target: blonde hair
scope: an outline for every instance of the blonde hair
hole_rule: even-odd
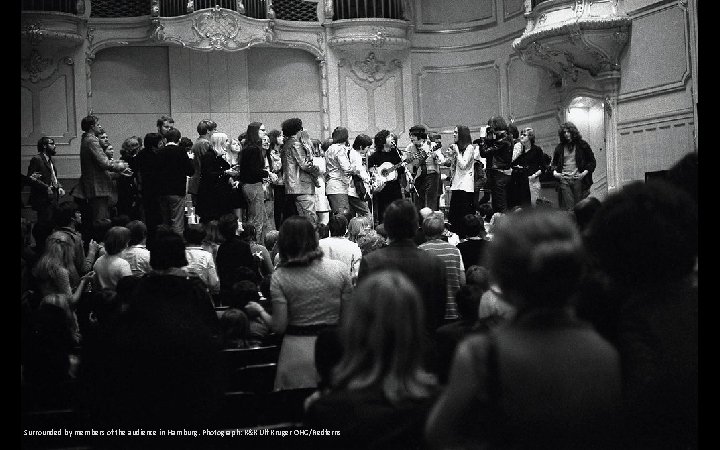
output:
[[[420,294],[410,280],[401,272],[388,270],[375,273],[360,282],[347,309],[347,313],[342,317],[339,332],[344,351],[340,361],[333,371],[333,387],[354,390],[376,385],[381,387],[385,396],[391,403],[396,404],[404,399],[423,398],[432,395],[436,381],[435,377],[423,369],[424,311]],[[399,323],[397,317],[403,317]]]
[[[214,132],[210,139],[213,149],[217,154],[222,154],[226,152],[226,146],[228,142],[228,138],[227,134],[220,132]]]

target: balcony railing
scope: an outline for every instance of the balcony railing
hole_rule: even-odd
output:
[[[194,11],[214,8],[216,5],[222,8],[239,12],[251,18],[264,19],[267,17],[266,10],[266,0],[245,0],[241,1],[235,0],[196,0],[192,2],[185,0],[160,0],[160,17],[173,17],[186,15]]]
[[[367,18],[372,18],[403,19],[402,6],[402,0],[333,0],[334,11],[333,20],[344,19]]]
[[[21,0],[21,11],[46,11],[59,12],[73,14],[77,14],[77,0]]]

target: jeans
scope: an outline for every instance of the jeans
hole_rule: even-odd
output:
[[[255,238],[257,243],[264,243],[265,206],[265,197],[262,182],[259,183],[247,184],[242,185],[243,192],[248,203],[247,210],[248,221],[255,227]]]
[[[317,217],[315,209],[315,194],[295,194],[288,196],[293,198],[294,202],[298,215],[306,217],[310,219],[314,223],[312,224],[317,224]]]
[[[582,190],[582,179],[573,180],[561,179],[559,185],[562,203],[561,207],[569,211],[573,210],[575,204],[589,195],[589,190]]]
[[[350,211],[349,196],[346,194],[327,194],[328,199],[331,207],[332,214],[336,214],[339,213],[343,214],[347,217]]]
[[[531,206],[534,207],[536,206],[536,202],[540,195],[541,188],[541,184],[539,176],[531,180],[530,178],[528,181],[530,193],[531,201]]]
[[[357,197],[349,196],[348,195],[348,199],[350,207],[350,215],[352,219],[355,215],[362,216],[372,216],[367,202]]]
[[[440,173],[428,173],[417,178],[415,182],[415,188],[417,191],[417,195],[415,201],[416,208],[419,210],[425,207],[429,207],[434,211],[438,210],[439,191],[440,181]]]
[[[175,195],[164,195],[160,197],[160,210],[162,218],[162,223],[171,226],[174,232],[178,233],[181,237],[183,235],[184,227],[184,216],[185,196]]]
[[[507,209],[507,205],[508,185],[510,184],[511,176],[503,173],[496,169],[491,169],[487,171],[487,176],[491,191],[492,197],[492,204],[494,212],[500,212],[504,213]]]

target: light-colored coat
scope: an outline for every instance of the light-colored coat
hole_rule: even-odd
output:
[[[285,141],[281,150],[281,156],[286,195],[314,194],[315,190],[314,177],[319,174],[319,169],[311,163],[311,155],[303,145],[302,146],[296,137],[288,137]]]
[[[110,197],[113,193],[113,186],[110,171],[115,171],[116,167],[106,155],[100,146],[99,139],[92,133],[85,133],[82,138],[80,149],[81,177],[81,181],[85,196],[89,199],[97,197]]]

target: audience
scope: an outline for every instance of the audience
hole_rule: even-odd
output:
[[[128,247],[122,254],[122,258],[126,260],[129,264],[133,275],[138,277],[150,272],[152,270],[150,264],[150,253],[146,246],[147,234],[147,228],[143,222],[139,220],[133,220],[127,224],[126,228],[130,230],[130,238],[128,243]]]
[[[272,315],[268,314],[257,302],[250,302],[245,310],[259,314],[275,333],[284,333],[277,369],[275,390],[309,387],[316,387],[318,382],[317,375],[314,365],[314,348],[317,334],[325,328],[336,326],[345,303],[353,288],[347,267],[344,263],[326,258],[318,246],[318,239],[311,220],[303,216],[291,216],[285,220],[281,226],[279,240],[280,265],[271,278]]]
[[[303,424],[309,428],[339,430],[340,438],[333,442],[336,448],[419,448],[422,443],[422,429],[437,392],[435,377],[423,368],[423,346],[425,330],[424,308],[419,293],[411,280],[397,271],[377,271],[360,282],[342,318],[338,333],[342,356],[332,371],[329,391],[310,404]]]
[[[607,336],[618,348],[623,368],[623,378],[625,439],[628,447],[645,449],[698,448],[698,351],[699,335],[698,292],[694,274],[698,253],[698,220],[697,205],[686,191],[662,181],[630,183],[606,199],[590,224],[587,235],[587,244],[599,271],[609,280],[612,301],[604,304],[614,326],[613,333]]]
[[[124,227],[112,227],[107,233],[105,240],[105,254],[98,258],[93,267],[95,274],[94,280],[99,288],[115,290],[118,280],[126,276],[132,276],[132,271],[129,263],[122,256],[122,252],[127,249],[130,236],[130,230]]]
[[[196,165],[187,189],[205,212],[199,225],[190,210],[181,236],[157,219],[160,209],[150,211],[162,159],[157,156],[172,130],[152,134],[144,152],[139,137],[126,138],[122,157],[137,173],[125,171],[119,182],[134,184],[134,198],[120,196],[117,211],[92,223],[85,195],[75,188],[70,193],[89,212],[82,215],[76,202],[61,200],[50,221],[21,220],[21,384],[45,400],[72,398],[75,417],[66,429],[217,429],[225,377],[218,359],[221,349],[279,346],[274,389],[315,393],[305,399],[305,427],[340,431],[342,436],[319,443],[330,448],[575,448],[689,449],[698,447],[698,214],[697,153],[687,154],[669,169],[608,194],[579,200],[570,211],[560,211],[548,201],[537,200],[539,208],[514,207],[513,198],[478,199],[477,171],[473,199],[478,212],[455,217],[460,235],[448,232],[444,211],[416,210],[409,198],[390,202],[375,229],[371,214],[350,218],[334,211],[324,225],[298,187],[272,209],[280,231],[262,230],[240,219],[221,192],[242,192],[237,173],[246,173],[240,154],[224,154],[228,141],[211,120],[198,125],[203,152],[194,152],[192,141],[183,137],[180,156]],[[509,124],[507,132],[476,141],[487,158],[489,187],[497,183],[492,193],[508,194],[505,146],[515,128]],[[285,146],[278,130],[272,151],[263,142],[262,166],[282,178],[282,167],[303,129],[300,119],[291,119]],[[267,416],[254,406],[261,397],[243,392],[243,403],[261,422]],[[347,184],[351,176],[336,165],[335,184]],[[287,412],[302,405],[281,400],[274,406]],[[343,210],[341,198],[331,198],[333,209]],[[312,168],[326,163],[316,154]],[[234,417],[225,404],[222,417]],[[297,205],[309,210],[293,216]],[[149,197],[140,199],[137,183]],[[273,185],[275,195],[288,186]],[[310,162],[296,161],[300,171]],[[350,148],[341,138],[335,146]],[[363,164],[358,153],[352,165]],[[181,188],[176,200],[185,203]]]
[[[618,352],[588,324],[577,320],[570,303],[583,273],[584,254],[581,238],[571,219],[565,213],[537,210],[510,215],[507,223],[497,230],[488,254],[492,278],[501,288],[504,296],[517,308],[517,313],[509,325],[494,330],[488,334],[468,338],[460,343],[455,355],[447,387],[432,412],[426,426],[427,442],[431,448],[459,447],[471,443],[507,448],[548,448],[559,449],[616,448],[620,406],[620,362]]]
[[[359,283],[365,277],[375,272],[387,269],[396,269],[406,275],[415,285],[421,294],[425,313],[425,324],[428,332],[433,333],[442,323],[445,313],[445,308],[447,296],[447,278],[445,265],[439,257],[419,249],[413,241],[417,227],[418,213],[413,203],[406,199],[398,199],[389,204],[385,210],[383,223],[390,241],[388,245],[363,256],[361,260],[358,277]]]
[[[441,237],[445,229],[444,217],[442,213],[433,213],[423,221],[423,228],[427,241],[419,246],[419,248],[441,259],[445,266],[446,282],[446,298],[444,320],[454,320],[458,318],[457,306],[455,300],[455,293],[461,286],[465,284],[465,269],[460,252],[456,246],[444,241]]]

